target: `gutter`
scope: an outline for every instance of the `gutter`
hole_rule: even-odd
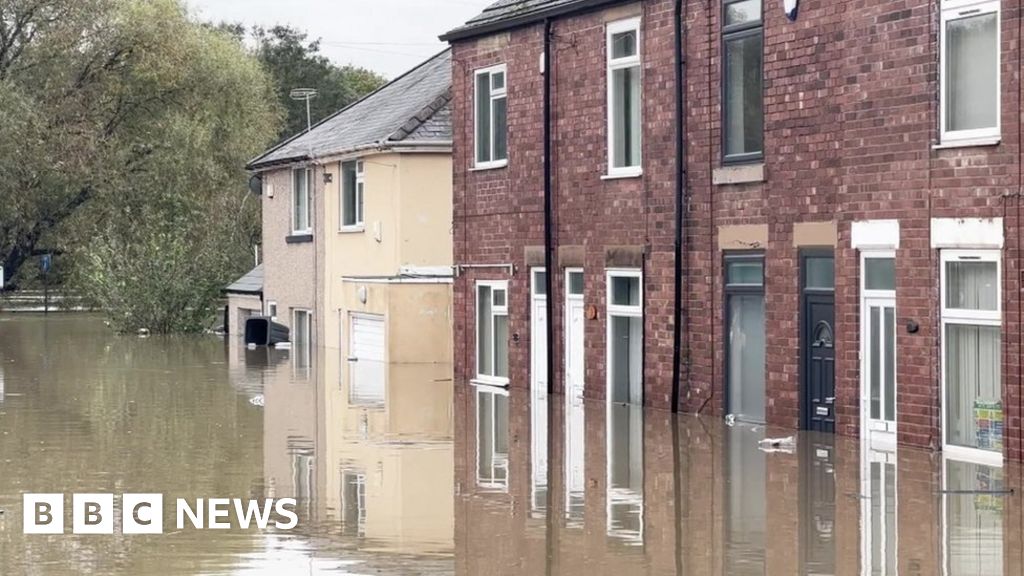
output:
[[[476,26],[466,26],[452,30],[440,36],[439,39],[444,42],[453,42],[491,34],[511,29],[518,28],[572,14],[615,4],[627,3],[627,0],[580,0],[580,1],[532,12],[519,16],[515,16]]]
[[[673,365],[671,407],[672,413],[677,413],[679,409],[681,379],[682,339],[685,329],[682,322],[688,321],[688,314],[683,315],[683,281],[684,273],[688,273],[688,266],[684,266],[684,240],[685,214],[688,204],[686,184],[687,179],[686,154],[686,61],[683,48],[684,14],[684,0],[675,0],[674,12],[675,26],[674,42],[675,58],[675,77],[676,91],[675,96],[676,120],[675,167],[675,199],[676,203],[674,251],[675,272],[674,277]],[[687,393],[689,396],[689,373],[688,371]]]
[[[381,153],[393,149],[421,149],[439,152],[451,151],[453,143],[450,139],[442,141],[408,141],[386,142],[382,141],[341,150],[320,156],[312,156],[307,154],[256,164],[251,164],[245,167],[248,171],[258,173],[280,168],[292,164],[314,162],[326,163],[362,152],[372,151]]]

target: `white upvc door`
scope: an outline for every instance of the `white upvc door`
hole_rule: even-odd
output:
[[[861,278],[861,390],[862,438],[866,443],[865,448],[895,449],[897,437],[897,347],[895,273],[895,252],[888,251],[862,253]]]
[[[531,509],[535,512],[543,511],[546,507],[548,455],[548,385],[547,362],[548,355],[546,278],[543,268],[534,268],[531,275],[532,288],[531,293],[531,426],[532,456]]]
[[[566,490],[566,517],[572,521],[581,520],[585,487],[585,471],[584,376],[585,372],[584,351],[584,330],[585,322],[583,280],[583,270],[571,269],[566,271],[565,338],[565,394],[566,416],[565,436],[566,456],[565,478]]]
[[[382,315],[352,314],[350,324],[349,355],[348,360],[350,367],[350,381],[349,398],[351,403],[361,405],[384,404],[386,396],[386,370],[385,366],[386,348],[385,319]]]

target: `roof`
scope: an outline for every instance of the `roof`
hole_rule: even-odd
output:
[[[440,53],[358,101],[321,121],[309,131],[298,135],[272,148],[249,163],[248,169],[255,170],[364,149],[399,145],[442,146],[451,144],[452,132],[449,107],[451,99],[451,49]]]
[[[263,290],[264,276],[264,268],[262,263],[230,285],[224,288],[223,293],[244,294],[262,294]]]
[[[466,22],[465,24],[446,33],[440,37],[442,41],[454,41],[479,36],[533,23],[572,12],[609,4],[620,3],[625,0],[498,0],[489,6],[480,14]]]

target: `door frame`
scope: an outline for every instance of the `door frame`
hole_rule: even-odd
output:
[[[347,326],[348,336],[345,342],[345,352],[344,356],[347,367],[347,382],[348,386],[347,401],[352,404],[352,394],[355,382],[355,359],[353,349],[355,342],[355,323],[357,319],[380,322],[384,331],[383,354],[382,363],[385,368],[384,372],[383,395],[384,400],[375,406],[386,405],[388,396],[387,390],[388,386],[387,368],[389,355],[387,317],[383,314],[377,314],[362,312],[348,312]]]
[[[564,463],[564,515],[568,526],[582,524],[572,517],[572,479],[575,450],[572,443],[573,411],[578,409],[578,417],[582,419],[583,433],[581,437],[583,444],[579,446],[579,456],[583,463],[584,484],[582,492],[585,496],[585,408],[583,404],[585,396],[585,368],[586,360],[585,347],[586,333],[584,324],[580,337],[584,346],[580,369],[584,372],[580,376],[583,381],[579,399],[575,397],[572,383],[570,379],[570,359],[572,355],[572,324],[571,319],[573,306],[578,303],[583,309],[585,323],[586,276],[583,267],[573,267],[564,269],[564,312],[563,346],[564,351],[563,366],[563,394],[565,406],[564,441],[563,459]],[[582,274],[584,279],[583,294],[572,294],[570,277],[574,274]],[[575,408],[574,403],[578,401],[580,405]]]
[[[799,368],[799,389],[800,413],[799,421],[801,430],[810,430],[811,420],[811,411],[808,403],[809,395],[810,357],[807,352],[807,344],[809,339],[807,311],[808,303],[814,300],[831,298],[833,313],[832,323],[833,341],[833,362],[836,362],[835,345],[838,339],[835,323],[835,284],[833,280],[833,289],[807,288],[807,259],[830,256],[833,261],[833,269],[835,269],[835,248],[829,247],[799,247],[798,267],[799,291],[799,308],[798,312],[799,322],[798,346],[800,359]],[[832,409],[832,417],[833,421],[837,420],[836,408],[837,403],[833,400]],[[835,398],[835,370],[833,376],[833,398]]]
[[[731,350],[730,326],[732,317],[729,304],[732,296],[761,296],[765,309],[767,313],[766,288],[767,276],[767,261],[763,250],[736,250],[723,253],[721,277],[723,289],[722,331],[724,347],[723,370],[723,399],[724,415],[735,414],[730,402],[731,392],[730,358]],[[757,285],[736,284],[732,285],[728,282],[729,264],[736,261],[743,262],[760,262],[762,273],[761,283]],[[765,391],[763,400],[765,404],[765,420],[767,420],[767,366],[765,366]],[[765,344],[767,347],[767,319],[765,319]],[[765,422],[756,422],[757,425]]]
[[[896,305],[896,290],[873,290],[867,288],[866,261],[874,259],[896,259],[896,252],[892,250],[867,250],[860,253],[859,261],[860,291],[859,314],[860,334],[859,365],[860,405],[861,411],[860,434],[866,448],[873,446],[885,450],[896,449],[898,430],[898,401],[895,388],[898,388],[898,369],[894,375],[893,396],[895,405],[893,411],[894,419],[891,430],[879,430],[882,434],[891,435],[891,438],[881,438],[873,443],[874,430],[870,414],[869,349],[870,330],[869,321],[869,313],[871,305],[882,305],[891,304],[895,315]],[[898,366],[897,360],[899,356],[898,345],[894,340],[894,365]]]

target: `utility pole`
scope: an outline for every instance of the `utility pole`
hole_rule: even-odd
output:
[[[307,132],[311,131],[311,110],[310,103],[311,99],[317,97],[318,91],[312,88],[295,88],[290,91],[289,97],[293,100],[298,101],[304,100],[306,104],[307,120]]]

